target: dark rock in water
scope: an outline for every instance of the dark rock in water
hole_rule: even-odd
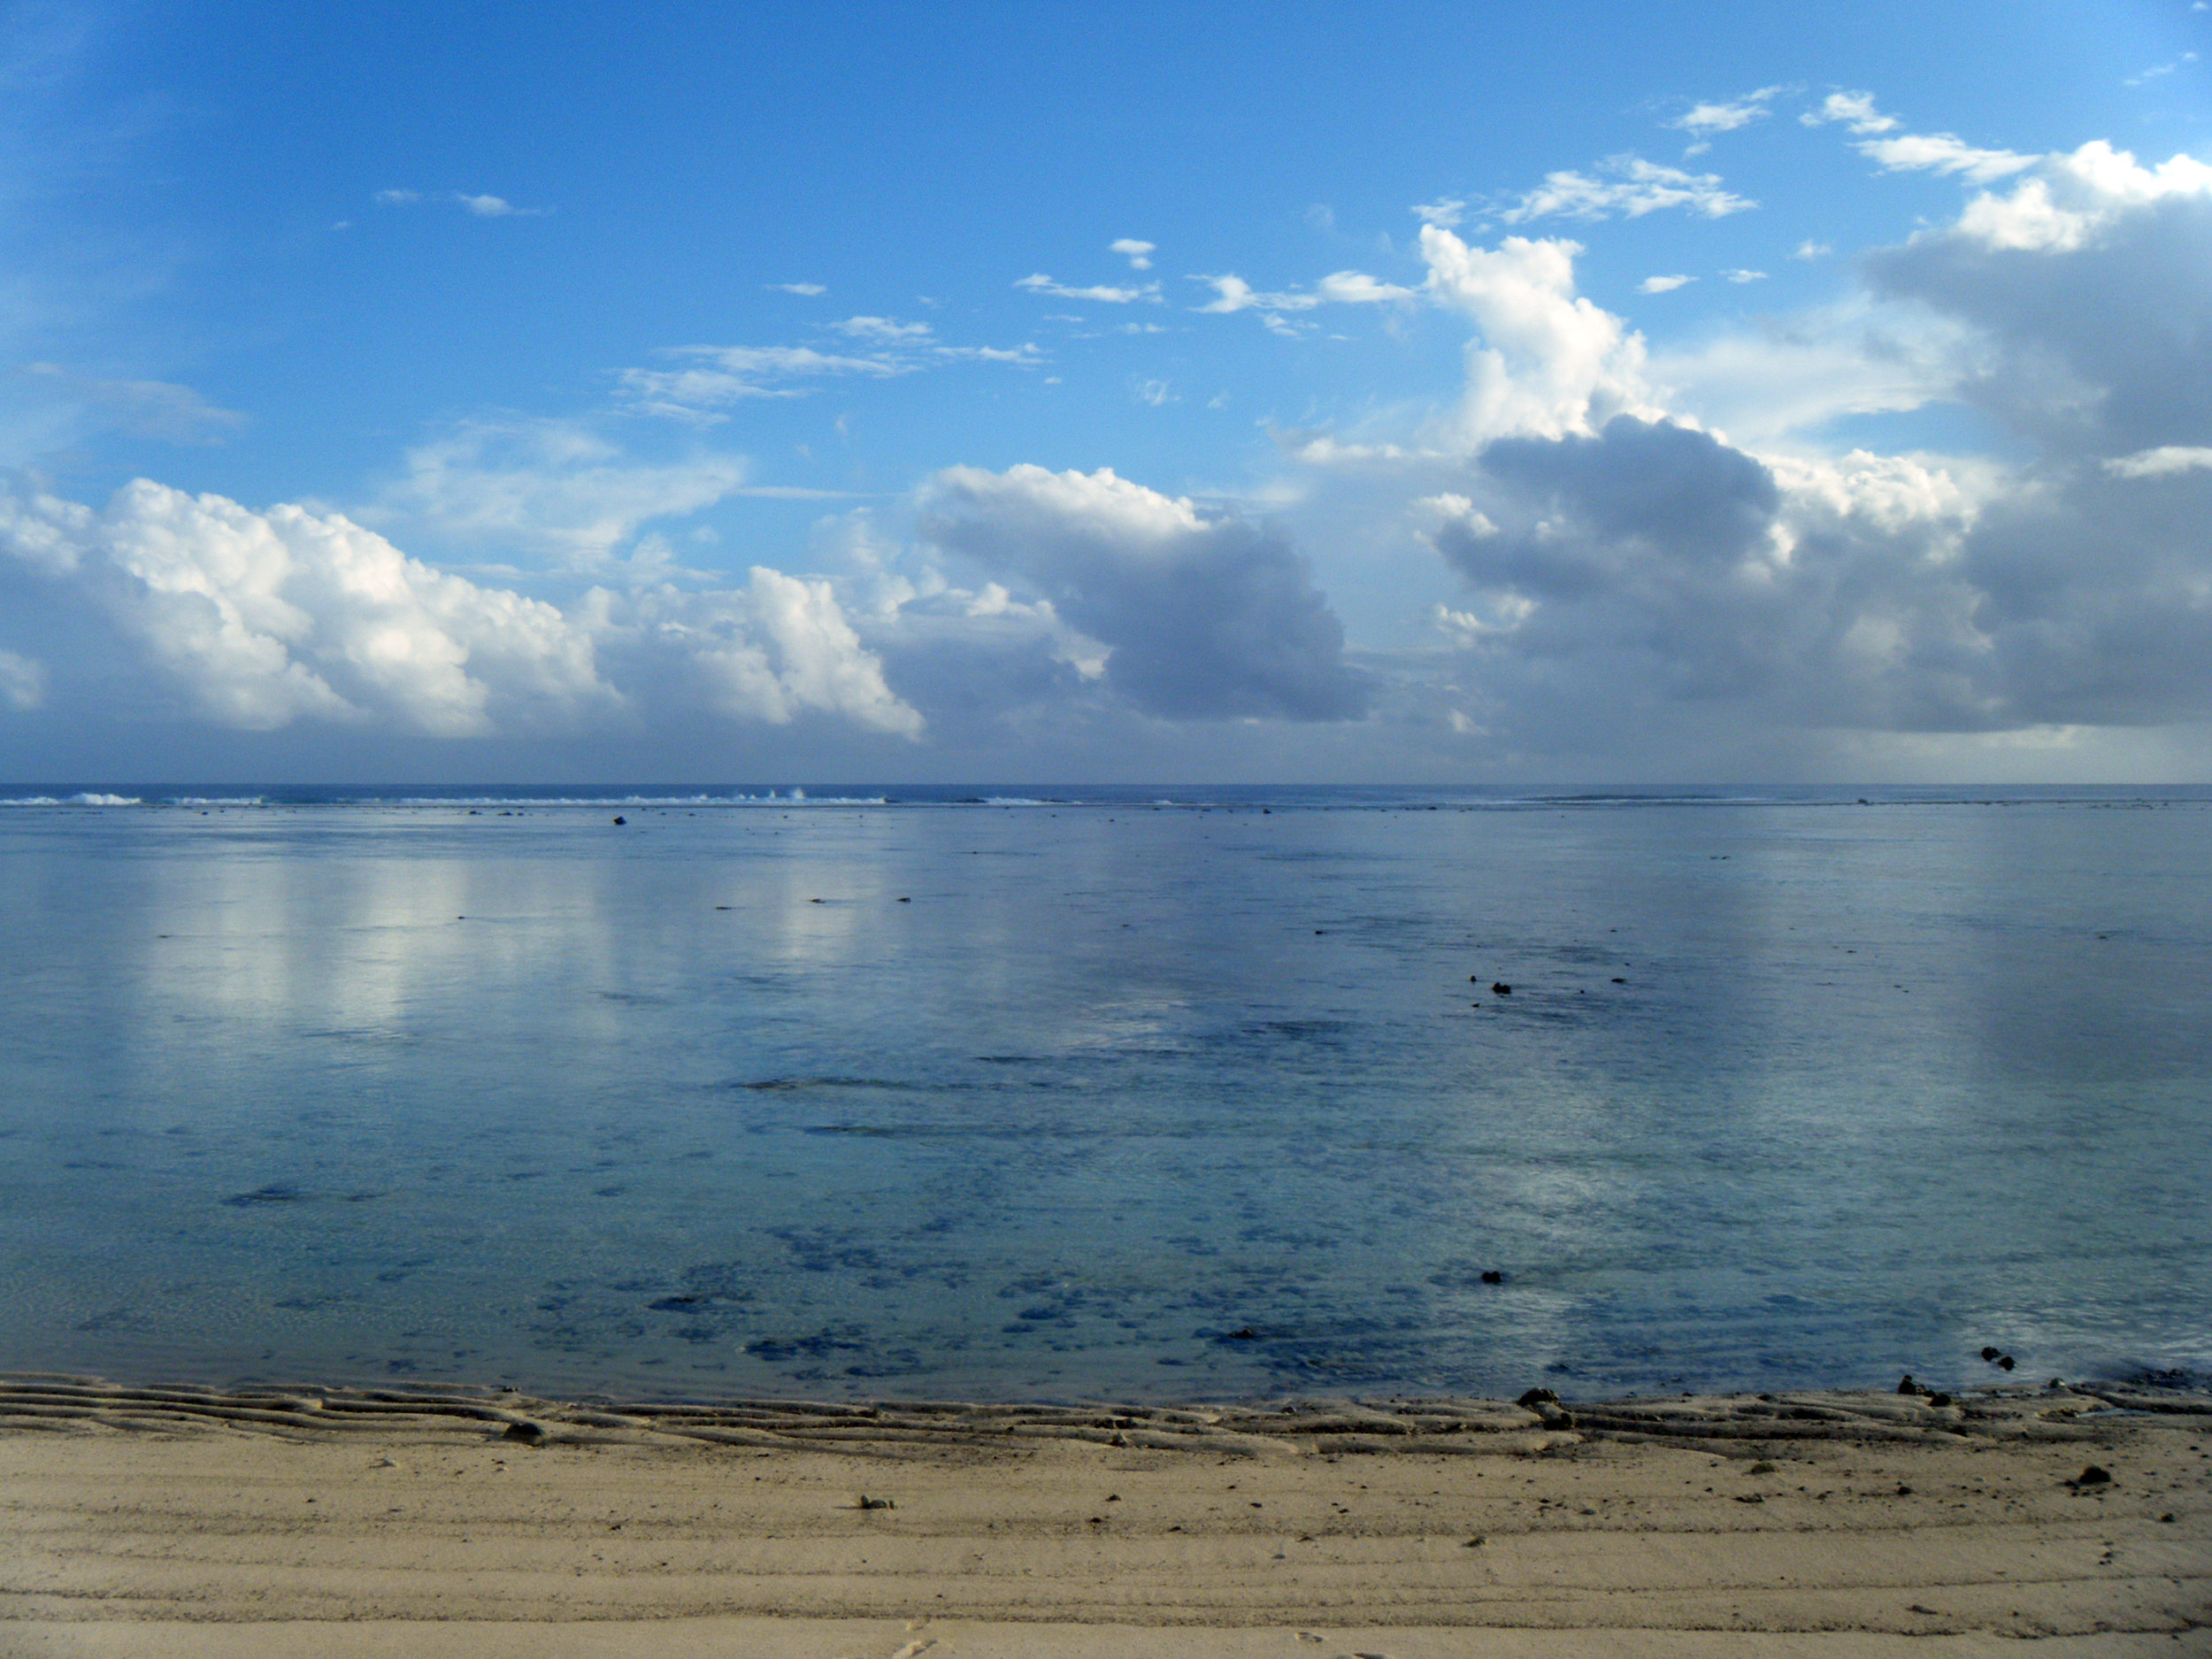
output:
[[[2016,1361],[2011,1356],[2006,1355],[2000,1357],[1996,1363],[2001,1370],[2008,1372],[2012,1371],[2016,1367]]]
[[[1924,1392],[1921,1386],[1916,1383],[1911,1375],[1909,1373],[1902,1376],[1895,1390],[1898,1394],[1907,1396],[1917,1396]]]
[[[1482,1283],[1489,1285],[1502,1285],[1505,1281],[1505,1276],[1502,1271],[1494,1270],[1482,1271],[1480,1278]]]
[[[1526,1391],[1516,1402],[1525,1408],[1532,1409],[1548,1404],[1556,1406],[1560,1402],[1555,1393],[1548,1388],[1535,1387]]]
[[[526,1421],[518,1421],[508,1425],[501,1437],[504,1440],[514,1441],[534,1446],[541,1444],[547,1437],[546,1432],[541,1425]]]
[[[1993,1346],[1985,1346],[1980,1351],[1980,1357],[1986,1363],[1995,1363],[2000,1359],[2001,1350]]]
[[[1253,1327],[1246,1326],[1225,1333],[1221,1340],[1233,1341],[1256,1340],[1259,1333]]]
[[[898,902],[908,903],[911,902],[910,897],[902,896],[897,901]]]
[[[1500,982],[1494,982],[1491,987],[1493,994],[1499,996],[1510,995],[1512,988],[1509,984]]]
[[[2068,1484],[2078,1489],[2112,1483],[2113,1479],[2111,1473],[2101,1466],[2092,1463],[2086,1466],[2076,1479]]]
[[[617,815],[611,819],[613,826],[621,826],[626,825],[626,819],[624,816]]]
[[[1949,1406],[1953,1402],[1952,1397],[1948,1393],[1939,1392],[1927,1395],[1928,1402],[1932,1407],[1940,1408]]]
[[[1628,983],[1624,978],[1617,976],[1612,979],[1610,982],[1618,985]]]

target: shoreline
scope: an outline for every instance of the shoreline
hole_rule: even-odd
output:
[[[764,1398],[639,1402],[595,1396],[564,1402],[513,1389],[454,1386],[132,1385],[61,1373],[0,1372],[0,1432],[80,1425],[159,1432],[215,1427],[310,1434],[390,1434],[413,1438],[499,1438],[537,1447],[687,1442],[801,1450],[995,1444],[1008,1437],[1068,1440],[1150,1449],[1320,1455],[1392,1451],[1453,1455],[1531,1451],[1601,1440],[1711,1445],[1861,1440],[1997,1440],[2093,1441],[2112,1419],[2145,1414],[2212,1423],[2212,1394],[2128,1381],[1995,1385],[1949,1393],[1862,1389],[1717,1392],[1575,1401],[1537,1387],[1514,1402],[1475,1397],[1287,1397],[1274,1402],[1172,1405],[895,1400],[839,1402]]]
[[[1583,1402],[1410,1400],[1141,1408],[778,1402],[661,1406],[548,1401],[498,1391],[151,1388],[19,1375],[0,1379],[0,1655],[5,1658],[371,1659],[434,1651],[468,1659],[719,1653],[918,1659],[918,1655],[1379,1655],[1402,1659],[1482,1654],[1729,1659],[1755,1655],[2015,1654],[2024,1638],[2069,1659],[2212,1652],[2212,1395],[2116,1386],[1983,1389],[1951,1399],[1821,1391]]]

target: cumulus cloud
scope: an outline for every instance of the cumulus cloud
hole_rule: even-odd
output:
[[[211,726],[258,732],[312,721],[452,739],[626,725],[673,709],[693,709],[733,720],[780,725],[815,712],[875,732],[918,736],[922,717],[888,690],[879,661],[864,649],[827,584],[756,566],[743,588],[684,593],[665,585],[625,595],[596,588],[569,609],[432,568],[346,517],[283,504],[259,513],[216,495],[194,496],[140,479],[97,511],[31,488],[0,491],[0,549],[58,603],[75,603],[103,617],[173,707]],[[0,664],[0,695],[27,707],[45,694],[41,667],[13,656]]]
[[[1991,346],[1959,385],[1960,396],[2062,452],[2116,457],[2170,445],[2212,442],[2212,167],[2183,156],[2153,167],[2101,142],[2040,160],[2034,173],[2004,194],[1981,192],[1954,224],[1869,257],[1865,269],[1878,292],[1921,303],[1968,326]]]
[[[1471,318],[1479,332],[1467,348],[1468,385],[1460,417],[1460,440],[1469,445],[1496,436],[1525,432],[1551,435],[1590,430],[1618,413],[1640,411],[1648,404],[1642,378],[1645,345],[1620,319],[1575,292],[1573,261],[1582,249],[1571,241],[1506,236],[1495,250],[1471,246],[1448,229],[1427,225],[1419,242],[1430,271],[1425,289],[1436,302]]]
[[[486,734],[499,713],[572,715],[614,699],[597,672],[590,640],[550,605],[433,571],[345,518],[283,505],[258,514],[218,495],[194,496],[142,480],[127,485],[100,511],[42,493],[0,497],[0,545],[54,579],[77,586],[182,694],[199,718],[226,727],[268,731],[303,719],[384,722],[403,730],[445,737]]]
[[[1102,471],[1087,474],[1021,465],[1002,473],[960,466],[940,473],[922,498],[923,528],[932,542],[1033,590],[1075,629],[1105,647],[1104,683],[1145,713],[1175,719],[1251,718],[1315,721],[1355,718],[1367,708],[1368,687],[1344,659],[1344,631],[1306,565],[1279,530],[1232,515],[1210,513]]]
[[[1840,91],[1831,93],[1817,108],[1800,115],[1801,122],[1809,127],[1831,123],[1845,123],[1854,134],[1871,134],[1892,131],[1900,124],[1896,119],[1881,112],[1876,106],[1874,94],[1865,91]]]
[[[1975,403],[2030,450],[2015,463],[1789,450],[1760,455],[1649,405],[1605,415],[1580,389],[1611,381],[1616,403],[1646,394],[1647,365],[1619,358],[1628,338],[1593,309],[1570,308],[1571,246],[1431,250],[1439,288],[1462,267],[1494,277],[1516,267],[1533,328],[1503,378],[1532,411],[1513,423],[1470,423],[1475,441],[1448,488],[1415,503],[1411,521],[1468,585],[1469,603],[1438,609],[1436,625],[1465,652],[1486,729],[1523,747],[1578,745],[1592,733],[1705,719],[1717,729],[1987,733],[2200,722],[2212,707],[2212,169],[2184,157],[2151,167],[2103,144],[2009,169],[2010,187],[1974,196],[1953,222],[1868,257],[1875,305],[1919,307],[1931,333],[1890,394],[1894,408],[1940,397]],[[1829,115],[1863,125],[1886,120],[1868,100]],[[1657,372],[1681,388],[1680,359]]]
[[[1110,244],[1110,250],[1126,258],[1133,270],[1143,271],[1152,268],[1151,255],[1156,251],[1156,244],[1150,242],[1130,238],[1122,238]]]
[[[1681,207],[1707,219],[1717,219],[1756,208],[1757,203],[1728,191],[1717,173],[1694,174],[1632,156],[1618,156],[1599,164],[1596,176],[1571,170],[1548,173],[1542,185],[1526,193],[1497,216],[1508,225],[1553,216],[1594,221],[1618,217],[1636,218],[1665,209]]]

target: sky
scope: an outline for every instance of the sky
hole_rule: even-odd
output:
[[[0,4],[0,780],[27,781],[2206,782],[2212,775],[2212,10],[2203,0],[1761,4]]]

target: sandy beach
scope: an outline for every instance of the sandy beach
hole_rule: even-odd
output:
[[[2006,1389],[1947,1401],[1865,1393],[1626,1400],[1601,1404],[1308,1402],[1268,1408],[1085,1409],[948,1405],[654,1407],[565,1404],[507,1394],[128,1389],[75,1379],[17,1378],[0,1391],[0,1645],[7,1659],[703,1655],[1740,1655],[2038,1654],[2096,1655],[2212,1652],[2212,1398],[2112,1388]]]

